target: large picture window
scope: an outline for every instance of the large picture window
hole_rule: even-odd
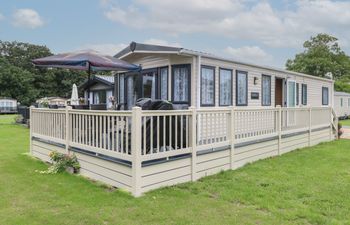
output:
[[[322,87],[322,105],[328,105],[329,103],[329,91],[327,87]]]
[[[215,104],[215,69],[214,67],[202,66],[201,69],[201,106],[214,106]]]
[[[223,69],[221,68],[219,72],[219,105],[222,106],[227,106],[232,105],[232,70],[227,69]]]
[[[265,106],[271,106],[271,76],[263,75],[262,76],[262,105]]]
[[[236,74],[236,105],[239,106],[247,106],[248,104],[248,83],[247,78],[248,80],[247,74],[248,76],[247,72],[239,71],[237,71]]]
[[[172,93],[172,97],[173,103],[182,104],[189,104],[190,102],[190,65],[173,65],[172,68],[172,86],[173,84]]]
[[[307,105],[307,85],[306,84],[302,84],[302,103],[303,105]]]

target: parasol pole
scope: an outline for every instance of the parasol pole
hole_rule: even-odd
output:
[[[88,91],[87,89],[88,95],[88,106],[90,106],[90,82],[91,70],[91,66],[89,61],[88,63]]]

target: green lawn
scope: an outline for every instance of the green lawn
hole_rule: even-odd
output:
[[[340,224],[349,224],[350,198],[350,141],[342,140],[297,151],[270,159],[257,162],[235,171],[230,171],[206,178],[194,183],[184,184],[151,192],[140,198],[135,199],[127,193],[94,183],[81,177],[67,174],[47,175],[36,173],[35,170],[44,170],[47,165],[26,155],[29,147],[28,130],[22,126],[11,124],[12,118],[0,116],[0,225],[14,224],[18,225],[25,224],[156,224]]]
[[[344,126],[349,126],[350,128],[350,119],[346,119],[348,120],[340,120],[339,122]]]

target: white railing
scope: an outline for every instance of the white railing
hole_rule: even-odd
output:
[[[277,124],[278,109],[272,108],[274,109],[240,109],[234,111],[234,120],[235,140],[252,138],[265,135],[269,135],[276,134],[278,129]]]
[[[278,154],[280,154],[282,135],[299,131],[308,132],[310,146],[311,134],[314,129],[333,126],[332,108],[327,107],[307,108],[280,108],[238,109],[234,107],[197,109],[193,107],[187,110],[155,111],[144,111],[135,106],[132,111],[103,111],[60,109],[30,109],[31,141],[33,137],[64,144],[67,152],[78,150],[91,152],[97,155],[104,155],[128,161],[132,167],[133,187],[133,195],[139,195],[141,188],[139,183],[141,174],[142,163],[147,161],[165,159],[191,154],[192,161],[191,165],[196,165],[196,158],[199,151],[212,151],[222,148],[230,148],[233,155],[235,144],[270,137],[278,139]],[[196,179],[195,169],[192,169],[192,180]],[[333,134],[333,129],[330,129],[330,138]],[[231,160],[231,169],[234,162]]]
[[[74,147],[95,151],[100,149],[99,153],[107,153],[107,155],[116,156],[121,157],[119,156],[131,155],[131,112],[125,111],[98,111],[76,110],[69,110],[69,131],[70,129],[69,141],[70,145]]]
[[[39,109],[33,108],[31,112],[31,122],[32,126],[31,129],[32,135],[41,138],[47,139],[61,143],[65,143],[66,131],[66,126],[65,128],[66,120],[66,113],[64,109]]]

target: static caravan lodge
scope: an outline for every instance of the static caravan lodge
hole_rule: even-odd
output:
[[[0,114],[11,113],[17,113],[17,100],[10,98],[0,98]]]
[[[185,109],[192,105],[198,108],[231,106],[244,107],[274,107],[278,105],[285,107],[305,107],[332,106],[333,86],[332,80],[284,70],[234,61],[209,54],[182,48],[151,45],[132,42],[129,46],[115,55],[115,56],[128,62],[142,66],[141,76],[137,73],[118,74],[115,79],[117,82],[115,94],[118,103],[125,105],[127,109],[131,109],[137,98],[143,98],[162,99],[171,101],[180,109]]]
[[[125,110],[105,110],[55,109],[31,108],[30,132],[31,138],[31,154],[45,161],[49,161],[50,151],[54,150],[64,154],[74,152],[80,164],[80,174],[85,176],[131,192],[135,197],[157,188],[190,181],[226,170],[232,170],[258,160],[283,154],[296,149],[315,145],[321,142],[330,141],[336,138],[338,121],[332,108],[333,102],[333,80],[277,69],[238,62],[195,51],[179,48],[133,43],[114,56],[135,64],[141,64],[142,71],[131,73],[119,73],[114,76],[114,81],[109,85],[96,76],[94,85],[90,87],[93,104],[103,104],[113,92],[116,102]],[[179,110],[146,110],[139,107],[133,107],[138,98],[162,99],[171,101]]]
[[[334,109],[338,118],[344,118],[344,119],[350,116],[350,95],[349,93],[341,92],[335,92],[334,95]]]

